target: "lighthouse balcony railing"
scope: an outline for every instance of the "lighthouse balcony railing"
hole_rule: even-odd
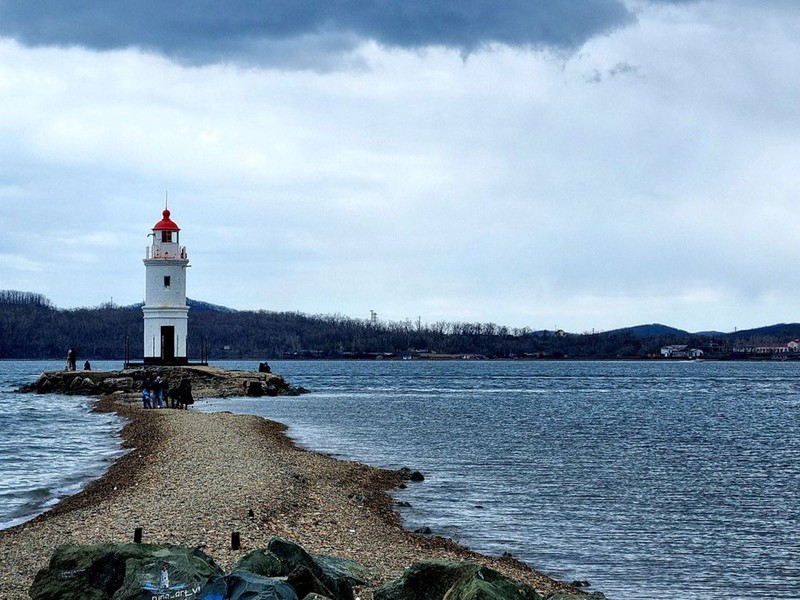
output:
[[[173,260],[177,259],[184,260],[188,258],[185,247],[180,247],[176,245],[171,245],[174,247],[158,247],[150,246],[146,247],[146,259],[158,259]]]

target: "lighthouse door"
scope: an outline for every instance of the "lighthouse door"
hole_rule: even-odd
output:
[[[170,362],[174,361],[175,355],[175,326],[161,326],[161,345],[162,355],[161,357],[164,362]]]

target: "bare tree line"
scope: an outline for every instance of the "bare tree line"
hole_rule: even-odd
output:
[[[733,333],[715,338],[672,332],[639,335],[629,330],[579,334],[508,327],[493,323],[388,321],[352,318],[341,314],[309,315],[297,312],[238,311],[197,301],[190,301],[189,355],[198,359],[201,347],[208,345],[211,360],[234,359],[319,358],[365,358],[377,356],[432,355],[469,355],[490,358],[644,358],[658,355],[662,346],[672,344],[688,344],[721,353],[727,352]],[[0,358],[62,358],[70,347],[76,348],[83,359],[121,359],[127,342],[133,357],[142,355],[143,324],[141,305],[119,306],[108,303],[89,308],[57,309],[45,296],[36,293],[0,290]],[[752,338],[769,339],[771,335],[800,337],[800,326],[789,325],[773,332],[768,328],[751,334]]]

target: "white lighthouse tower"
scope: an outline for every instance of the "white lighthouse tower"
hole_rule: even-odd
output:
[[[144,364],[171,365],[188,363],[187,341],[188,307],[186,303],[186,275],[189,262],[185,248],[180,246],[179,239],[180,228],[170,218],[170,212],[166,207],[162,214],[163,218],[152,229],[152,245],[147,248],[144,262],[146,273],[144,315]]]

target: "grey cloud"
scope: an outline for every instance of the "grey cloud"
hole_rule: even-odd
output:
[[[618,62],[615,66],[608,70],[608,75],[611,77],[615,77],[619,75],[630,75],[639,76],[640,67],[626,62]]]
[[[290,61],[309,62],[309,51],[320,57],[346,53],[363,40],[373,40],[382,45],[404,48],[443,46],[468,54],[492,43],[524,48],[547,47],[566,50],[576,49],[589,39],[630,23],[636,18],[622,0],[290,0],[222,2],[200,0],[165,2],[158,0],[91,0],[45,3],[26,0],[0,1],[0,35],[11,37],[27,45],[80,46],[100,50],[134,47],[155,51],[184,62],[200,64],[229,61],[256,63]],[[301,40],[306,50],[297,49]],[[658,0],[678,3],[686,0]]]
[[[626,62],[619,62],[611,68],[602,73],[595,68],[592,73],[584,76],[584,81],[593,84],[601,84],[606,78],[610,79],[619,76],[625,75],[640,78],[645,78],[640,72],[640,67]]]

